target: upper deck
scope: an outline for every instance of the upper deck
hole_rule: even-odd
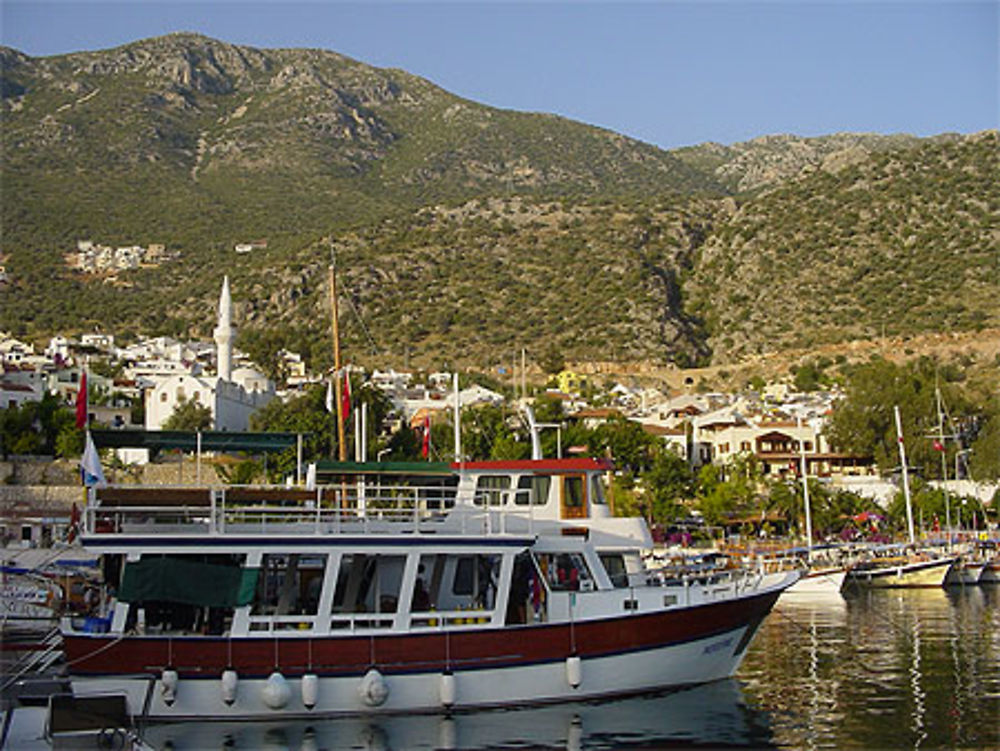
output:
[[[312,488],[272,486],[169,487],[120,486],[92,489],[83,521],[86,544],[112,546],[123,537],[138,538],[187,537],[192,539],[279,536],[434,535],[485,537],[579,533],[588,535],[601,547],[635,548],[652,546],[649,533],[643,519],[614,518],[604,497],[602,476],[610,467],[609,463],[591,459],[456,463],[446,473],[440,465],[431,471],[408,471],[403,465],[389,465],[393,471],[380,471],[386,464],[327,464],[323,468],[327,484]]]

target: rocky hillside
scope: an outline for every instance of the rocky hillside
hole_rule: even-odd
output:
[[[0,283],[0,328],[40,339],[53,332],[93,329],[207,336],[222,274],[231,274],[245,344],[264,356],[284,344],[322,361],[328,356],[325,289],[331,239],[337,249],[347,347],[376,361],[487,364],[521,347],[568,357],[687,363],[719,362],[777,348],[869,336],[884,326],[901,335],[998,324],[997,201],[997,134],[927,138],[846,134],[810,139],[774,135],[731,146],[711,144],[671,152],[562,118],[494,109],[459,98],[406,72],[374,68],[334,53],[314,50],[260,50],[178,33],[106,51],[37,59],[0,47],[0,118],[3,162],[0,255],[8,280]],[[164,246],[155,262],[96,272],[70,266],[79,240],[110,246]]]
[[[729,191],[736,193],[758,192],[806,174],[818,168],[833,170],[864,161],[873,153],[914,147],[922,143],[920,138],[904,134],[892,135],[842,133],[826,136],[806,138],[786,134],[762,136],[749,141],[727,146],[712,142],[679,149],[672,152],[690,166],[712,177]],[[929,140],[954,141],[957,135],[943,135]]]
[[[831,164],[744,203],[728,221],[718,225],[699,251],[694,273],[685,289],[689,310],[704,317],[710,335],[709,344],[717,360],[733,360],[749,354],[806,346],[812,343],[931,332],[967,331],[1000,324],[1000,190],[996,178],[1000,171],[1000,144],[996,131],[961,138],[923,142],[912,148],[880,152],[857,160]]]

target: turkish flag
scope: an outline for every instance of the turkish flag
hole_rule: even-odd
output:
[[[430,436],[431,428],[429,415],[425,416],[422,449],[422,455],[425,459],[429,457],[430,443]]]
[[[944,452],[945,448],[943,444],[938,440],[936,438],[933,442],[933,446],[934,450],[940,452]]]
[[[76,420],[75,422],[77,429],[82,429],[87,425],[88,419],[87,375],[85,370],[82,374],[76,400]]]

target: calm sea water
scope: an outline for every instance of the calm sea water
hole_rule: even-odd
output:
[[[675,692],[610,701],[578,703],[533,709],[480,711],[447,717],[429,716],[285,723],[191,723],[148,728],[147,740],[160,749],[398,749],[646,749],[702,747],[879,749],[916,748],[1000,748],[1000,587],[952,590],[880,591],[810,599],[782,599],[761,628],[736,679]]]

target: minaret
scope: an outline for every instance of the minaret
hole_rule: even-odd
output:
[[[232,324],[232,304],[228,276],[225,276],[219,303],[219,309],[218,324],[214,332],[214,338],[217,345],[217,374],[220,379],[227,382],[231,380],[232,360],[232,340],[234,332]]]

